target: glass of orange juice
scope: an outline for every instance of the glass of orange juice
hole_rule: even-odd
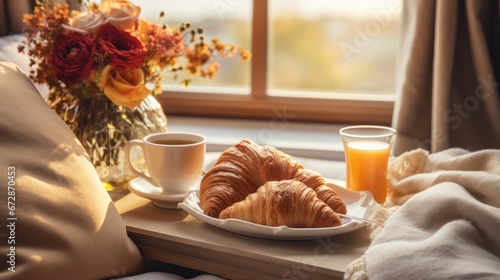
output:
[[[343,143],[346,162],[346,184],[347,188],[355,191],[368,191],[372,193],[376,202],[380,204],[384,204],[386,200],[387,190],[387,172],[388,162],[396,132],[393,128],[381,126],[360,125],[358,126],[352,126],[341,128],[340,133]]]

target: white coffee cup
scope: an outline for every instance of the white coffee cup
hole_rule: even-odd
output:
[[[165,132],[146,136],[143,140],[131,140],[125,146],[125,160],[129,168],[133,173],[149,182],[149,183],[162,189],[162,194],[169,195],[187,194],[190,190],[194,189],[202,173],[206,148],[206,138],[198,134],[186,133]],[[131,160],[131,149],[138,146],[143,151],[146,173],[138,169]]]

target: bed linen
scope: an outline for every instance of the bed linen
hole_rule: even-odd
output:
[[[471,152],[461,149],[451,149],[430,155],[422,150],[411,151],[391,160],[388,177],[390,181],[390,193],[387,205],[375,212],[373,218],[378,224],[370,228],[372,232],[372,243],[363,256],[349,265],[344,279],[500,279],[500,150],[486,150]]]

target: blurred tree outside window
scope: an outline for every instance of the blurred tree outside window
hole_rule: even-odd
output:
[[[160,103],[173,113],[218,116],[269,118],[273,116],[277,106],[285,106],[297,119],[340,122],[389,124],[391,119],[395,89],[396,64],[400,33],[402,0],[202,0],[131,0],[142,8],[141,15],[149,20],[173,26],[186,22],[197,28],[202,28],[207,38],[217,37],[225,42],[247,47],[255,55],[251,62],[241,62],[236,59],[220,59],[221,68],[213,80],[193,77],[191,85],[186,88],[169,79],[165,80],[165,94],[160,97]],[[163,10],[165,17],[159,16]]]
[[[394,94],[396,60],[399,36],[399,28],[401,9],[401,1],[387,0],[358,0],[342,1],[320,0],[270,0],[270,11],[269,84],[269,89],[288,90],[295,90],[352,93]]]

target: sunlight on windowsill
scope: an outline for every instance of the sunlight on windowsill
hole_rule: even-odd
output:
[[[250,139],[261,145],[270,145],[292,156],[307,168],[314,170],[327,178],[337,179],[341,180],[345,178],[344,156],[341,140],[338,131],[343,125],[307,123],[299,123],[291,122],[277,118],[269,121],[263,120],[245,120],[175,116],[168,116],[169,131],[178,132],[190,132],[204,135],[207,139],[207,152],[221,152],[243,139]]]

